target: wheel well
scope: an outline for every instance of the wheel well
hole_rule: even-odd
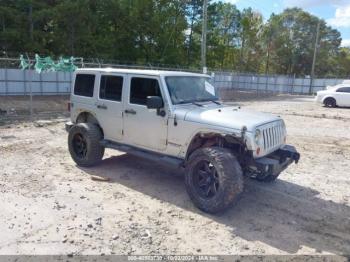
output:
[[[324,103],[328,100],[334,100],[336,103],[336,99],[333,97],[329,96],[325,98],[324,97],[323,103]]]
[[[98,121],[95,117],[94,115],[89,112],[81,112],[76,119],[76,123],[91,123],[97,125],[100,129],[102,133],[102,134],[104,138],[104,134],[103,130]]]
[[[230,149],[237,157],[243,156],[246,150],[246,146],[244,142],[243,142],[241,138],[233,136],[234,135],[226,135],[214,133],[200,133],[196,135],[195,135],[191,141],[187,150],[186,156],[186,160],[188,160],[191,154],[196,150],[200,148],[216,146]]]
[[[76,123],[91,123],[98,124],[98,121],[97,120],[91,113],[87,112],[84,112],[80,113],[76,119]]]

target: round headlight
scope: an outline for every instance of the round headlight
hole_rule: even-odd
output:
[[[255,137],[254,135],[255,143],[258,144],[259,144],[261,138],[261,134],[262,135],[260,130],[258,129],[256,129],[255,132]]]

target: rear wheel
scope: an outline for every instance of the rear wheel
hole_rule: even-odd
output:
[[[324,102],[324,105],[327,107],[336,107],[336,100],[334,98],[330,97],[328,98],[326,98]]]
[[[80,123],[75,125],[69,130],[68,141],[68,145],[71,156],[74,161],[80,166],[87,167],[95,165],[102,160],[104,153],[104,147],[99,144],[102,138],[102,133],[98,126],[94,124],[90,123]]]
[[[206,148],[197,149],[190,157],[186,167],[186,173],[185,178],[186,188],[189,195],[194,204],[200,209],[209,213],[216,213],[224,210],[233,204],[238,198],[243,189],[243,177],[241,168],[236,158],[228,149],[216,147]]]

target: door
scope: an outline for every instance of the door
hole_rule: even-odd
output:
[[[124,139],[127,144],[133,145],[156,151],[162,151],[166,149],[167,129],[167,115],[160,116],[155,109],[148,109],[146,105],[147,96],[158,96],[163,97],[160,86],[160,82],[158,78],[149,76],[137,76],[130,75],[128,81],[128,96],[124,103]]]
[[[338,88],[336,92],[336,97],[337,105],[342,106],[350,107],[350,87],[340,87],[342,88]]]
[[[109,140],[116,141],[121,141],[123,136],[123,106],[122,101],[123,87],[125,84],[125,75],[117,74],[106,74],[102,73],[100,76],[100,85],[98,97],[96,105],[97,118],[103,130],[104,134],[104,138]]]

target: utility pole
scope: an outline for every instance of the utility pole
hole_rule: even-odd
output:
[[[319,42],[319,38],[320,24],[321,20],[319,20],[317,25],[316,36],[314,48],[314,51],[312,65],[310,77],[311,77],[310,82],[309,93],[311,96],[313,87],[312,89],[314,74],[316,60]]]
[[[203,15],[202,30],[202,34],[201,53],[201,63],[203,71],[203,73],[207,73],[206,60],[206,49],[207,31],[207,12],[208,0],[204,0],[203,3]]]
[[[265,75],[267,75],[269,71],[269,66],[270,54],[271,40],[272,42],[271,36],[271,32],[269,32],[268,42],[267,49],[267,55],[265,67]]]

